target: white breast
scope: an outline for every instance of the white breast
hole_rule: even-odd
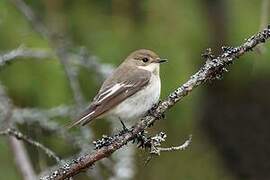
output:
[[[116,118],[123,120],[125,122],[132,120],[136,120],[140,118],[145,115],[150,108],[156,103],[158,102],[160,95],[161,85],[159,76],[157,75],[152,74],[150,80],[149,84],[143,89],[139,91],[125,100],[114,108],[108,113],[109,116],[113,116],[114,120]]]

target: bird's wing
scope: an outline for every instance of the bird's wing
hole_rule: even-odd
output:
[[[149,82],[151,75],[152,74],[148,71],[142,70],[131,70],[125,74],[125,77],[121,77],[115,78],[116,77],[109,78],[105,81],[101,89],[97,95],[95,97],[93,101],[89,106],[82,114],[79,118],[72,123],[70,127],[76,126],[76,125],[80,124],[84,125],[88,123],[94,119],[105,113],[114,107],[119,104],[127,98],[134,94],[146,86]]]

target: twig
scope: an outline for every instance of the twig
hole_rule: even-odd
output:
[[[96,72],[97,75],[103,79],[107,78],[113,71],[115,69],[111,64],[105,63],[101,63],[99,58],[96,56],[88,54],[90,53],[83,47],[81,47],[79,53],[74,53],[70,54],[70,61],[71,63],[79,65],[88,69],[92,71]],[[78,61],[74,61],[75,58]]]
[[[188,139],[182,144],[178,146],[165,148],[161,147],[160,147],[162,142],[164,142],[166,137],[167,137],[165,133],[161,132],[155,136],[147,139],[149,140],[144,144],[145,148],[150,148],[150,157],[149,155],[145,162],[145,165],[147,165],[153,157],[155,154],[155,156],[159,156],[161,152],[181,151],[185,150],[188,146],[189,147],[192,141],[192,135],[190,135]]]
[[[192,135],[190,135],[188,140],[187,140],[181,145],[174,147],[164,148],[160,147],[162,142],[164,142],[167,136],[164,132],[161,132],[152,137],[144,137],[144,134],[142,138],[144,139],[141,144],[139,141],[139,147],[145,148],[145,149],[149,148],[150,150],[150,154],[154,154],[159,156],[161,152],[170,151],[185,150],[191,143],[192,139]]]
[[[12,116],[12,114],[11,110],[13,106],[13,105],[10,99],[7,95],[5,89],[2,85],[0,81],[0,123],[2,127],[6,126],[6,127],[10,125],[11,123],[10,121],[6,122],[8,121],[6,120],[10,120],[10,116]]]
[[[165,148],[159,147],[156,148],[158,156],[160,153],[160,152],[164,152],[175,151],[180,151],[185,150],[189,145],[190,147],[190,145],[192,141],[192,135],[190,135],[189,138],[190,139],[188,139],[182,144],[178,146]]]
[[[42,38],[47,38],[49,35],[49,33],[47,29],[44,25],[37,17],[33,12],[31,8],[25,4],[25,2],[21,0],[10,0],[22,13],[25,16],[32,26],[34,30],[41,34],[44,37]]]
[[[9,137],[9,143],[14,155],[15,162],[24,180],[36,180],[37,178],[35,173],[28,155],[26,150],[22,142],[17,139],[13,137]]]
[[[45,154],[46,154],[50,157],[54,159],[58,162],[60,162],[61,159],[56,155],[53,151],[46,147],[42,144],[38,142],[33,140],[29,137],[28,137],[17,130],[10,128],[7,129],[3,131],[0,131],[0,135],[12,136],[16,138],[18,140],[23,140],[25,142],[38,148],[45,152]]]
[[[195,88],[204,83],[210,80],[214,80],[221,77],[222,74],[227,71],[227,67],[235,60],[247,52],[252,50],[256,46],[264,42],[269,39],[270,35],[270,27],[267,28],[251,37],[244,42],[241,46],[232,48],[233,47],[223,47],[223,53],[219,56],[210,60],[207,60],[204,65],[200,68],[198,72],[191,76],[189,80],[169,95],[165,100],[160,103],[154,112],[154,115],[148,115],[139,121],[130,131],[122,132],[117,136],[114,136],[110,144],[101,148],[97,150],[91,154],[87,154],[79,157],[67,163],[63,166],[58,167],[52,174],[43,177],[40,179],[45,179],[47,180],[52,179],[56,180],[71,177],[79,173],[95,163],[100,160],[111,155],[115,151],[136,138],[136,135],[143,131],[150,125],[154,123],[164,113],[187,95]]]
[[[71,117],[74,113],[74,106],[70,106],[60,105],[61,106],[54,107],[50,109],[30,108],[25,108],[21,109],[15,107],[13,111],[12,116],[11,118],[13,122],[20,124],[37,124],[42,128],[49,131],[53,132],[57,135],[58,135],[73,145],[73,146],[78,147],[82,150],[90,149],[91,145],[89,143],[89,136],[92,136],[91,134],[89,135],[90,131],[85,132],[85,131],[80,132],[81,134],[69,132],[62,125],[52,119],[54,119],[60,117]],[[1,102],[0,104],[0,111],[1,109]]]
[[[68,56],[68,60],[72,66],[76,66],[85,68],[91,71],[92,71],[96,72],[101,79],[104,79],[110,75],[114,69],[114,68],[111,64],[101,63],[98,57],[93,55],[90,55],[84,47],[81,47],[79,52],[77,53],[69,53]],[[0,67],[8,64],[14,61],[19,58],[24,58],[22,59],[29,58],[40,59],[55,58],[55,54],[54,56],[53,53],[48,50],[43,49],[39,48],[30,48],[23,46],[25,45],[20,45],[18,48],[8,51],[4,53],[0,54]]]
[[[72,91],[73,97],[78,107],[80,107],[82,106],[84,102],[82,93],[78,79],[78,72],[75,68],[77,67],[71,67],[70,65],[68,53],[66,49],[64,48],[62,48],[56,47],[56,53],[59,58],[60,62],[63,66],[65,73],[68,79],[69,84]],[[56,43],[55,41],[54,43]]]
[[[61,105],[49,109],[33,108],[20,108],[14,107],[12,118],[13,121],[20,124],[27,123],[25,124],[30,124],[37,123],[42,127],[47,130],[54,131],[58,129],[61,129],[61,125],[55,121],[51,120],[60,117],[71,117],[74,112],[74,106],[69,106]]]
[[[30,49],[23,46],[21,46],[16,49],[15,49],[3,54],[0,54],[0,66],[2,66],[6,64],[11,62],[11,61],[16,59],[17,58],[31,58],[44,59],[52,57],[52,55],[49,51],[38,49]]]

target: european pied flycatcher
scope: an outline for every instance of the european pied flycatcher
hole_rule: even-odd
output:
[[[158,55],[152,51],[144,49],[140,49],[131,53],[118,68],[114,71],[112,75],[107,78],[101,87],[98,93],[88,107],[76,121],[72,123],[70,127],[80,124],[84,125],[90,122],[94,119],[105,117],[115,118],[126,121],[127,120],[136,120],[144,116],[159,99],[160,95],[161,85],[159,74],[160,63],[166,62],[166,59],[160,59]]]

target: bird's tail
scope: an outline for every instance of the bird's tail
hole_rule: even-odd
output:
[[[84,125],[91,121],[96,117],[95,114],[95,110],[93,108],[89,108],[83,112],[82,115],[81,115],[71,123],[65,127],[68,129],[70,129],[78,125]]]

